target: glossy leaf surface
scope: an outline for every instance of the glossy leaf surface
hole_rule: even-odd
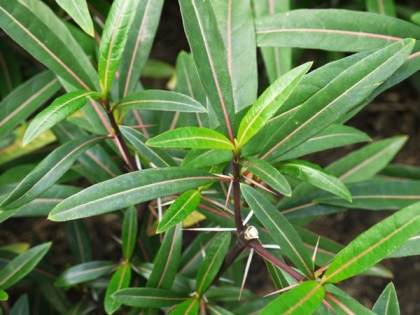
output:
[[[298,286],[283,294],[268,305],[260,314],[265,315],[274,314],[288,314],[292,315],[311,314],[316,311],[321,304],[324,297],[325,291],[324,287],[319,283],[315,281],[307,281],[302,283]]]
[[[119,66],[125,47],[128,38],[127,34],[131,27],[139,1],[137,0],[117,0],[112,3],[111,9],[107,17],[103,32],[99,49],[99,55],[98,70],[101,89],[104,95],[107,96],[114,78],[115,73]]]
[[[197,273],[196,284],[196,288],[197,292],[203,294],[212,282],[222,264],[229,247],[230,241],[230,233],[224,233],[220,234],[214,241],[206,250],[206,255],[203,259]]]
[[[142,109],[168,111],[191,112],[206,112],[206,108],[197,101],[186,95],[179,93],[170,91],[158,90],[145,90],[140,92],[134,93],[123,99],[116,105],[116,108],[124,110]]]
[[[330,174],[317,165],[301,160],[293,160],[281,164],[278,168],[282,173],[299,179],[309,183],[317,187],[330,192],[350,202],[351,202],[352,198],[350,193],[346,186],[338,179],[334,176]]]
[[[207,173],[196,170],[173,167],[174,168],[155,169],[133,172],[115,178],[92,186],[73,196],[60,203],[49,215],[50,219],[56,221],[63,221],[97,215],[124,208],[138,203],[167,195],[176,194],[186,190],[196,188],[216,181],[217,178]]]
[[[420,223],[420,203],[416,203],[399,211],[375,225],[365,232],[360,235],[338,254],[328,267],[322,279],[323,283],[335,283],[353,276],[362,272],[384,258],[401,245],[417,231]]]
[[[0,271],[0,289],[6,290],[24,277],[33,270],[33,269],[45,255],[48,251],[51,246],[51,243],[43,243],[45,244],[38,245],[30,249],[24,253],[19,255],[4,266]]]
[[[274,115],[290,95],[294,89],[299,83],[305,73],[309,70],[311,63],[307,63],[290,71],[275,81],[257,100],[248,111],[240,123],[238,133],[237,140],[240,147],[246,143],[257,133],[261,130]]]
[[[164,214],[161,221],[158,226],[157,233],[163,232],[182,221],[195,210],[201,199],[201,192],[197,190],[190,190],[183,193],[175,201],[167,210]]]
[[[185,148],[208,149],[231,150],[235,149],[235,148],[228,138],[217,132],[211,129],[195,127],[184,127],[168,131],[153,138],[147,141],[146,144],[153,147],[166,147]]]
[[[123,289],[128,288],[131,278],[131,265],[126,262],[121,265],[113,274],[109,283],[105,294],[104,305],[105,311],[109,314],[113,314],[117,310],[118,310],[121,304],[113,299],[112,295],[116,292]]]
[[[104,139],[104,137],[86,136],[80,139],[70,142],[58,148],[51,153],[29,173],[1,205],[2,209],[10,209],[19,207],[29,202],[41,194],[57,181],[72,165],[77,158],[86,150]]]
[[[245,162],[244,167],[251,172],[262,179],[263,181],[283,195],[290,196],[292,191],[290,186],[285,177],[275,168],[268,163],[264,161],[257,158],[251,157],[247,157]]]
[[[172,315],[191,315],[198,314],[200,304],[200,300],[196,298],[191,298],[183,302],[173,309],[170,313]]]
[[[420,27],[402,20],[372,13],[332,9],[324,10],[306,9],[281,13],[268,17],[256,19],[257,41],[258,46],[281,47],[294,47],[353,52],[382,48],[405,38],[420,38]]]
[[[49,106],[38,114],[31,122],[25,134],[23,141],[24,145],[30,142],[35,138],[72,114],[84,106],[88,98],[96,98],[100,96],[100,94],[96,92],[83,90],[68,93],[58,98]]]
[[[95,89],[97,86],[97,76],[95,71],[85,54],[65,26],[49,8],[42,1],[29,0],[22,2],[3,0],[0,3],[0,27],[27,51],[42,63],[46,65],[50,70],[78,88],[87,89]]]
[[[247,202],[257,217],[269,232],[275,243],[281,247],[283,253],[292,260],[293,263],[308,277],[313,277],[313,270],[314,266],[309,254],[300,237],[294,228],[284,217],[263,195],[253,188],[245,184],[241,184],[241,190]]]

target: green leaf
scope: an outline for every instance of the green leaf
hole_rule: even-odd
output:
[[[406,242],[405,241],[418,231],[420,223],[420,203],[416,203],[395,213],[372,227],[368,230],[360,235],[339,253],[331,263],[325,273],[322,279],[322,283],[335,283],[351,277],[360,273],[386,257],[397,248]]]
[[[332,193],[350,202],[352,201],[352,197],[349,191],[345,185],[337,178],[321,168],[318,165],[301,160],[293,160],[281,164],[278,166],[278,170],[283,173],[309,183],[315,186],[324,190]]]
[[[199,168],[216,165],[224,163],[231,161],[233,157],[233,153],[231,151],[219,150],[207,150],[195,149],[190,151],[189,151],[182,161],[182,166],[186,166],[190,167]]]
[[[206,255],[203,259],[198,270],[196,280],[196,290],[199,294],[203,294],[211,284],[214,278],[217,274],[224,260],[226,255],[229,248],[230,240],[230,233],[226,232],[220,234],[214,241],[206,250]]]
[[[374,313],[365,307],[356,300],[341,290],[330,284],[325,285],[326,292],[327,291],[325,299],[332,307],[335,315],[336,314],[340,315],[357,314],[370,315],[374,315]]]
[[[206,304],[206,307],[210,315],[232,315],[235,314],[217,305],[210,304]]]
[[[28,117],[37,109],[42,105],[59,90],[60,85],[54,74],[49,71],[45,71],[37,75],[36,75],[12,91],[0,104],[1,111],[0,112],[0,134],[5,135],[12,131],[15,127]]]
[[[103,95],[107,97],[116,72],[120,64],[128,37],[127,34],[130,29],[140,0],[117,0],[112,3],[111,9],[107,17],[102,36],[99,51],[98,71],[100,80],[100,84]]]
[[[153,147],[164,147],[187,148],[208,149],[231,150],[235,149],[234,145],[223,135],[211,129],[195,127],[186,127],[173,130],[170,130],[147,141],[146,144]]]
[[[85,32],[92,37],[94,37],[94,29],[92,20],[89,13],[88,6],[86,0],[57,0],[57,4],[59,4],[70,16],[83,30]]]
[[[420,256],[420,232],[415,235],[407,240],[404,244],[395,251],[386,257],[388,258],[402,257],[413,256]]]
[[[366,6],[368,11],[373,13],[377,13],[383,15],[395,17],[396,15],[396,10],[394,2],[394,0],[366,0]]]
[[[20,296],[13,306],[13,307],[10,312],[10,315],[30,315],[30,309],[29,302],[27,294],[25,294]]]
[[[158,90],[145,90],[140,92],[131,94],[127,97],[119,101],[115,108],[125,110],[142,109],[168,111],[191,112],[207,112],[206,108],[194,99],[186,95],[179,93],[170,91]]]
[[[22,83],[22,79],[20,71],[20,65],[16,57],[15,51],[11,49],[9,45],[1,43],[0,46],[0,60],[2,60],[0,68],[0,98],[4,98],[12,91]]]
[[[315,281],[307,281],[300,284],[296,287],[285,293],[273,301],[260,313],[261,315],[280,314],[285,314],[296,315],[307,314],[309,315],[315,312],[322,302],[325,294],[325,289],[321,284]]]
[[[66,233],[67,240],[71,250],[74,263],[79,264],[87,262],[92,260],[92,250],[88,232],[82,220],[73,220],[65,223]]]
[[[178,193],[217,181],[217,177],[204,172],[192,169],[173,167],[174,168],[154,169],[133,172],[123,175],[117,177],[92,186],[73,196],[65,200],[55,207],[49,215],[49,219],[56,221],[66,221],[101,214],[120,209],[125,208],[129,206],[156,198]]]
[[[260,48],[268,77],[271,84],[280,76],[288,71],[292,69],[292,49],[288,47],[281,48],[275,47],[262,47]],[[290,1],[278,1],[274,2],[258,1],[253,1],[255,12],[256,17],[261,17],[291,10],[290,9]]]
[[[372,309],[373,312],[379,315],[398,315],[400,314],[400,310],[397,296],[394,285],[391,283],[389,283],[380,296],[374,305]]]
[[[251,157],[246,157],[243,166],[248,170],[254,174],[259,177],[270,186],[276,190],[280,193],[286,196],[291,196],[291,188],[289,184],[283,175],[275,168],[270,164],[264,161],[257,158]]]
[[[9,296],[7,292],[3,290],[0,289],[0,301],[7,301],[9,298]]]
[[[226,49],[228,67],[232,82],[233,95],[237,113],[238,112],[254,102],[257,97],[258,80],[257,69],[256,46],[255,32],[251,4],[251,0],[235,0],[231,1],[219,0],[211,0],[217,19],[217,25],[224,41]]]
[[[287,99],[309,69],[312,63],[307,63],[290,71],[275,81],[258,99],[248,111],[240,124],[237,138],[238,146],[241,147],[246,143],[257,133],[261,130],[274,115]]]
[[[89,90],[97,88],[97,77],[96,72],[84,52],[63,23],[49,7],[41,1],[31,0],[20,2],[5,0],[0,0],[0,27],[20,45],[28,52],[53,72],[78,88]]]
[[[45,244],[38,245],[30,249],[26,252],[18,256],[10,261],[0,272],[0,289],[5,290],[9,288],[24,277],[35,268],[35,267],[48,251],[51,246],[51,243],[43,243]]]
[[[81,90],[68,93],[58,98],[49,106],[38,114],[31,122],[26,132],[23,140],[23,144],[26,145],[42,133],[66,118],[84,106],[88,98],[97,98],[101,95],[97,92]]]
[[[120,97],[125,97],[134,91],[139,81],[140,76],[147,66],[148,57],[151,49],[158,25],[163,5],[164,0],[144,0],[139,2],[135,14],[133,23],[129,31],[126,45],[121,62],[119,72],[119,89]]]
[[[52,152],[29,173],[1,205],[2,209],[12,209],[24,205],[37,197],[57,181],[61,178],[61,177],[73,164],[78,157],[89,148],[103,140],[106,137],[88,136],[84,137],[61,146]]]
[[[167,307],[175,305],[187,299],[188,298],[179,293],[167,290],[162,289],[150,288],[129,288],[118,291],[113,295],[114,299],[123,304],[134,307],[145,308],[156,308]]]
[[[131,265],[126,262],[121,265],[114,273],[109,283],[105,294],[104,305],[105,310],[108,314],[112,314],[120,308],[121,303],[114,300],[112,296],[114,293],[122,289],[128,288],[131,278]]]
[[[305,142],[284,154],[274,161],[275,162],[294,159],[313,153],[346,145],[361,142],[371,141],[370,137],[363,132],[348,126],[334,124],[329,126],[322,131]]]
[[[309,254],[300,237],[294,228],[284,217],[261,193],[249,186],[241,183],[241,190],[247,203],[254,212],[258,219],[269,232],[274,242],[281,246],[282,251],[299,269],[303,273],[311,279],[313,276],[314,265]]]
[[[169,314],[172,315],[191,315],[198,314],[200,304],[200,300],[195,297],[187,300],[183,302],[173,309]]]
[[[377,141],[349,154],[329,165],[326,169],[329,172],[337,176],[345,183],[350,183],[363,181],[371,178],[387,165],[400,150],[407,140],[407,136],[399,136],[391,138]]]
[[[145,145],[145,143],[148,139],[143,134],[136,130],[132,128],[124,126],[120,126],[120,129],[125,138],[131,143],[139,154],[148,160],[156,167],[164,167],[177,166],[177,164],[170,155],[163,150],[158,148],[151,148]]]
[[[176,275],[180,260],[182,241],[182,229],[180,225],[177,225],[166,232],[165,235],[154,262],[154,266],[146,285],[147,287],[156,288],[168,289],[172,288],[173,283]]]
[[[380,210],[396,210],[410,205],[420,200],[420,181],[369,181],[347,185],[352,196],[352,202],[350,203],[332,196],[323,196],[321,195],[314,200],[316,202],[337,206],[355,209]]]
[[[175,201],[167,210],[164,214],[161,221],[158,226],[157,233],[161,233],[165,231],[183,220],[195,210],[201,199],[201,192],[197,190],[190,190],[185,192],[175,200]]]
[[[138,226],[137,209],[134,207],[129,207],[126,211],[124,216],[122,230],[122,246],[123,256],[126,261],[130,261],[131,257],[133,253],[137,242]]]
[[[328,84],[302,104],[283,126],[267,141],[265,146],[262,150],[263,158],[268,158],[272,160],[284,153],[304,142],[311,137],[327,127],[363,100],[397,69],[398,69],[411,52],[414,42],[410,38],[396,43],[374,52],[345,70]]]
[[[54,283],[55,286],[62,287],[67,287],[72,286],[77,284],[94,280],[99,278],[111,272],[111,270],[115,268],[115,263],[107,261],[89,261],[91,262],[84,263],[71,267],[58,276],[58,277]]]
[[[234,138],[235,120],[234,122],[235,109],[230,72],[229,71],[226,51],[223,39],[217,27],[217,20],[211,2],[206,0],[181,0],[180,3],[181,12],[185,31],[197,69],[201,81],[209,99],[211,105],[224,132],[233,143]]]
[[[333,9],[324,10],[320,9],[306,9],[302,10],[295,10],[266,17],[262,17],[256,20],[257,40],[258,46],[279,47],[294,47],[351,52],[366,51],[385,47],[404,38],[420,38],[420,27],[399,19],[372,13]]]

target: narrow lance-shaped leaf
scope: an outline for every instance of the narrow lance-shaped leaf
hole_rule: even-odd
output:
[[[206,112],[206,108],[194,99],[186,95],[179,93],[170,91],[158,90],[145,90],[140,92],[131,94],[127,97],[119,101],[119,102],[115,107],[122,110],[144,109],[151,110],[171,111],[188,112]]]
[[[281,164],[277,167],[281,172],[287,175],[294,177],[307,182],[317,187],[330,192],[350,202],[351,202],[352,198],[350,193],[346,186],[338,179],[324,170],[320,167],[318,165],[301,160],[293,160]]]
[[[109,283],[105,294],[104,305],[105,311],[109,314],[113,314],[121,305],[121,303],[114,300],[112,296],[114,293],[129,286],[131,278],[131,265],[126,262],[121,265],[114,273]]]
[[[391,258],[400,257],[415,256],[419,256],[420,254],[420,232],[417,233],[417,234],[411,237],[400,247],[389,255],[386,257]]]
[[[101,89],[104,95],[107,96],[114,78],[115,73],[119,66],[125,47],[128,38],[127,34],[130,29],[138,6],[139,0],[115,0],[112,5],[105,24],[99,49],[99,56],[98,69]]]
[[[268,77],[271,84],[279,77],[283,74],[290,70],[292,66],[292,49],[289,47],[262,47],[260,48]],[[264,1],[254,0],[253,3],[256,17],[261,17],[291,10],[290,9],[290,0],[282,1]]]
[[[408,56],[412,49],[414,42],[410,38],[396,43],[374,52],[348,68],[318,92],[308,99],[282,127],[267,142],[265,146],[262,150],[263,158],[274,159],[305,141],[331,124],[362,101],[398,68]]]
[[[350,183],[363,181],[371,178],[387,165],[400,150],[407,140],[407,136],[397,136],[399,137],[394,137],[377,141],[349,154],[326,167],[327,171],[337,176],[345,183]]]
[[[188,152],[182,161],[181,165],[190,167],[199,168],[210,166],[219,165],[217,164],[227,163],[232,160],[234,154],[230,151],[220,150],[212,150],[196,149]]]
[[[51,243],[43,243],[45,244],[38,245],[30,249],[26,252],[18,256],[10,261],[4,268],[0,270],[0,289],[6,290],[25,276],[33,270],[33,269],[45,255],[48,251],[51,246]]]
[[[300,237],[294,228],[284,217],[263,195],[253,188],[245,184],[241,184],[241,190],[248,204],[260,221],[269,232],[274,241],[281,247],[283,253],[292,260],[292,261],[307,277],[312,278],[313,274],[314,265],[309,254]]]
[[[213,7],[215,11],[218,26],[226,47],[227,62],[232,82],[233,93],[236,110],[238,112],[256,101],[258,84],[255,31],[250,0],[233,0],[229,1],[221,0],[212,0]]]
[[[380,222],[365,232],[360,235],[339,253],[331,263],[325,273],[322,279],[322,283],[335,283],[351,277],[357,275],[389,255],[393,251],[400,246],[417,231],[420,224],[420,203],[416,203],[399,211]]]
[[[27,294],[24,294],[17,299],[12,308],[10,312],[11,315],[28,315],[30,314],[30,310],[29,301]]]
[[[290,71],[278,79],[263,93],[249,110],[241,122],[239,127],[237,140],[240,147],[241,147],[246,143],[257,133],[261,130],[274,115],[291,94],[294,89],[299,83],[305,73],[309,70],[311,63],[307,63]]]
[[[145,142],[149,139],[138,131],[132,128],[124,126],[121,126],[120,129],[125,138],[132,144],[138,153],[152,163],[157,167],[162,167],[177,166],[177,163],[173,159],[168,153],[162,149],[156,148],[151,148],[145,145]]]
[[[73,261],[77,264],[83,263],[92,260],[92,252],[91,245],[88,232],[82,220],[74,220],[72,221],[66,222],[65,226],[67,239],[72,253]]]
[[[103,140],[106,137],[86,136],[82,138],[66,144],[56,149],[51,153],[29,173],[1,205],[2,209],[11,209],[19,207],[29,202],[41,194],[57,181],[73,164],[78,157],[89,148]]]
[[[182,221],[190,214],[195,210],[201,199],[201,192],[198,190],[190,190],[185,192],[175,200],[175,201],[167,210],[164,214],[161,221],[158,226],[157,233],[163,232]]]
[[[119,89],[120,97],[125,97],[133,92],[138,82],[141,74],[146,64],[156,32],[160,17],[164,0],[141,0],[136,10],[133,23],[129,31],[126,46],[121,61],[119,73]]]
[[[46,65],[50,70],[78,88],[89,89],[93,89],[97,88],[97,76],[93,67],[79,45],[72,36],[64,24],[51,10],[43,1],[28,0],[24,2],[16,1],[0,0],[0,27],[27,51],[42,63]]]
[[[91,261],[89,262],[80,264],[72,267],[63,272],[56,280],[54,283],[55,286],[62,287],[66,287],[81,283],[86,282],[97,279],[102,276],[110,272],[115,266],[114,262],[104,261]]]
[[[167,307],[172,306],[178,304],[187,299],[184,295],[173,291],[161,289],[151,288],[129,288],[118,291],[113,295],[114,299],[123,304],[134,307],[147,308],[156,308]]]
[[[94,37],[94,29],[92,20],[90,16],[86,0],[57,0],[57,2],[73,19],[83,30],[85,32],[92,37]]]
[[[420,181],[381,181],[376,180],[372,181],[365,181],[348,185],[348,188],[352,196],[352,202],[350,203],[342,199],[339,199],[334,196],[328,195],[330,196],[321,195],[314,200],[315,202],[354,209],[381,210],[395,210],[400,209],[420,200]]]
[[[325,294],[325,289],[321,284],[315,281],[307,281],[300,284],[296,287],[287,292],[282,294],[268,305],[260,314],[263,315],[277,314],[292,315],[311,314],[315,312],[321,304]]]
[[[379,315],[399,315],[400,313],[400,309],[397,296],[394,285],[391,283],[387,285],[387,286],[381,294],[380,296],[374,305],[372,309],[373,312]]]
[[[38,108],[42,105],[60,89],[60,85],[57,79],[53,73],[49,71],[45,71],[33,77],[12,91],[0,104],[1,111],[0,112],[0,135],[6,135]]]
[[[279,47],[295,47],[338,51],[357,52],[381,48],[406,38],[420,38],[420,27],[403,20],[372,13],[346,10],[330,9],[326,10],[318,9],[304,9],[302,10],[295,10],[266,17],[262,17],[256,20],[257,42],[258,46]]]
[[[200,299],[193,297],[181,303],[170,312],[171,315],[194,315],[198,314],[200,303]]]
[[[246,157],[246,160],[244,164],[244,167],[260,178],[269,185],[276,190],[282,194],[287,196],[291,196],[291,188],[285,177],[275,168],[270,164],[264,161],[257,158],[251,157]]]
[[[154,262],[154,267],[146,285],[148,287],[155,288],[170,289],[172,287],[179,264],[180,260],[182,241],[182,230],[179,224],[166,232],[164,238]]]
[[[205,128],[193,127],[185,127],[172,130],[170,130],[147,141],[146,144],[153,147],[165,147],[186,148],[209,149],[230,150],[234,150],[235,148],[228,138],[214,130]]]
[[[136,207],[129,207],[126,211],[124,216],[122,230],[122,246],[123,256],[126,261],[130,261],[132,255],[134,251],[137,240],[138,226],[137,210]]]
[[[21,84],[22,80],[19,63],[13,50],[6,44],[0,42],[0,96],[3,100],[11,91]]]
[[[359,314],[374,315],[375,313],[371,311],[356,300],[354,299],[346,293],[339,289],[333,285],[327,284],[325,288],[327,292],[325,298],[325,299],[329,304],[332,308],[335,314],[341,314],[345,315],[350,314]]]
[[[28,144],[30,142],[45,131],[49,129],[75,112],[84,106],[88,98],[100,98],[100,93],[92,91],[81,90],[68,93],[58,98],[50,105],[38,114],[31,122],[25,134],[23,141],[24,145]]]
[[[53,209],[48,218],[55,221],[63,221],[86,217],[101,214],[120,209],[145,201],[151,200],[155,198],[175,194],[212,183],[219,179],[215,176],[198,170],[173,167],[172,168],[156,169],[151,169],[133,172],[123,175],[117,177],[92,186],[73,196],[62,202]]]
[[[225,46],[221,35],[217,27],[217,20],[210,1],[202,0],[181,0],[180,5],[184,27],[195,62],[200,79],[210,101],[211,106],[215,112],[222,128],[232,142],[234,138],[235,120],[234,122],[235,106],[233,96],[231,79],[229,71]]]
[[[200,294],[204,293],[211,283],[218,272],[224,260],[229,247],[230,241],[230,233],[225,233],[220,234],[214,241],[206,250],[206,255],[203,259],[201,263],[197,273],[196,284],[196,291]]]

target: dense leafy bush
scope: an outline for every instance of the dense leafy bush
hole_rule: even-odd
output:
[[[394,17],[396,8],[390,0],[381,8],[376,1],[366,1],[369,12],[339,9],[290,9],[287,1],[211,0],[180,0],[180,8],[191,53],[179,52],[170,91],[143,87],[139,79],[147,73],[157,76],[172,70],[170,66],[148,59],[164,0],[114,0],[111,5],[103,0],[58,1],[50,5],[38,0],[0,0],[0,26],[3,30],[0,120],[0,185],[0,223],[15,217],[41,217],[63,222],[73,259],[66,266],[57,264],[54,256],[47,257],[53,242],[33,244],[30,249],[24,244],[4,244],[0,251],[0,295],[4,308],[14,314],[61,314],[114,313],[129,314],[169,312],[173,314],[399,314],[399,306],[393,285],[388,285],[371,311],[338,288],[339,282],[363,273],[387,278],[389,271],[377,264],[385,258],[418,255],[420,222],[420,183],[410,177],[405,166],[386,167],[407,140],[402,136],[371,142],[323,168],[304,159],[307,154],[371,140],[367,134],[344,124],[385,90],[412,76],[420,67],[420,26]],[[397,210],[344,246],[310,231],[306,226],[317,217],[353,209]],[[116,216],[121,222],[119,261],[93,256],[86,217]],[[264,298],[243,287],[254,255],[262,256],[277,292]],[[334,60],[300,63],[305,48],[339,52]],[[48,69],[40,71],[38,61]],[[388,177],[378,176],[386,169]],[[257,46],[262,55],[257,59]]]

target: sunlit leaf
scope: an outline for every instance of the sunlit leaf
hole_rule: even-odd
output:
[[[131,278],[131,265],[128,263],[123,263],[115,272],[112,277],[109,283],[105,294],[104,305],[105,311],[109,314],[113,314],[117,310],[118,310],[121,304],[113,299],[112,295],[116,292],[122,289],[128,288]]]
[[[198,314],[200,304],[200,300],[194,297],[187,300],[183,302],[173,309],[170,313],[172,315],[191,315]]]
[[[416,203],[395,213],[372,227],[368,230],[361,234],[339,253],[330,264],[322,279],[322,283],[336,283],[360,273],[386,257],[402,244],[415,233],[418,232],[418,228],[420,223],[420,203]]]
[[[88,98],[97,98],[101,95],[97,92],[83,90],[68,93],[58,98],[50,105],[38,114],[31,122],[25,134],[23,141],[24,146],[42,133],[66,118],[84,106]]]
[[[73,19],[84,31],[92,37],[94,36],[94,29],[92,20],[90,16],[86,0],[57,0],[57,2]]]
[[[147,141],[146,144],[153,147],[164,147],[187,148],[208,149],[231,150],[235,149],[234,145],[223,135],[211,129],[195,127],[184,127],[168,131],[153,138]]]
[[[172,167],[174,168],[152,169],[128,173],[92,186],[73,196],[62,202],[53,209],[48,218],[55,221],[64,221],[101,214],[120,209],[145,201],[160,197],[178,193],[205,185],[216,181],[218,178],[202,171],[191,169]]]

